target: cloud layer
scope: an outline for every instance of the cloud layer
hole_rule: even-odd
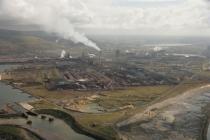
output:
[[[44,30],[57,33],[76,42],[82,42],[87,45],[97,48],[97,46],[83,35],[76,31],[77,28],[88,29],[102,29],[99,31],[116,30],[120,31],[125,30],[131,30],[137,33],[146,34],[188,34],[201,35],[203,34],[210,35],[210,12],[208,0],[150,0],[149,6],[145,4],[145,0],[74,0],[0,0],[0,20],[6,20],[18,22],[24,24],[33,24],[40,25]]]
[[[144,2],[139,0],[138,4],[136,3],[132,6],[130,1],[127,0],[129,6],[126,6],[126,4],[120,5],[113,4],[114,0],[102,7],[99,3],[98,6],[92,7],[92,11],[99,11],[97,12],[92,12],[95,13],[94,23],[88,25],[91,27],[94,27],[112,29],[127,29],[139,31],[156,32],[161,34],[163,31],[167,32],[176,33],[180,34],[185,32],[188,33],[195,33],[193,34],[199,33],[203,31],[209,34],[210,32],[210,17],[209,2],[206,0],[184,0],[180,1],[178,0],[171,3],[165,0],[165,2],[161,0],[161,4],[156,0],[156,3],[150,2],[150,6],[146,5]],[[91,8],[91,2],[89,5]],[[125,2],[126,0],[122,0]],[[159,5],[155,4],[159,3]]]

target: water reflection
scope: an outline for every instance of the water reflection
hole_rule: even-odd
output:
[[[81,134],[80,134],[76,132],[68,125],[63,121],[59,119],[56,118],[54,121],[51,122],[47,119],[52,118],[52,116],[46,115],[44,115],[48,117],[45,119],[41,119],[41,118],[40,114],[39,116],[29,116],[29,118],[27,119],[20,118],[18,119],[1,119],[0,123],[2,121],[6,123],[24,126],[28,127],[33,130],[37,130],[37,131],[42,133],[43,134],[47,135],[51,135],[60,140],[94,140],[94,139],[85,135]],[[30,120],[32,121],[32,124],[30,125],[27,124],[27,121]]]

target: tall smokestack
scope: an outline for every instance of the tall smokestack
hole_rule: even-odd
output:
[[[102,51],[99,51],[99,65],[103,64],[102,63]]]

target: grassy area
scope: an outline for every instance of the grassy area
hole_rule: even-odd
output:
[[[165,93],[165,96],[162,97],[161,95],[159,98],[160,102],[162,100],[168,99],[166,98],[174,97],[183,93],[192,89],[198,88],[205,85],[210,84],[207,82],[201,82],[197,81],[197,82],[196,82],[187,81],[183,82],[180,84],[172,88]]]
[[[12,135],[20,137],[19,136],[19,135],[21,131],[20,129],[13,126],[0,126],[0,134],[4,133],[8,133]]]
[[[0,126],[0,138],[1,140],[1,136],[7,139],[8,140],[39,140],[41,139],[31,133],[27,131],[24,129],[17,127],[13,126],[9,126],[5,125],[4,126]]]
[[[32,105],[35,109],[57,109],[58,107],[54,104],[44,100],[40,100],[38,101],[31,102],[28,104]]]
[[[65,110],[60,107],[60,109],[68,113],[74,117],[77,124],[87,131],[91,133],[98,134],[108,139],[116,139],[117,133],[115,130],[115,124],[121,120],[123,120],[137,113],[142,111],[146,107],[157,102],[176,96],[191,89],[193,89],[207,84],[208,83],[196,82],[192,82],[183,82],[182,84],[175,86],[169,86],[165,85],[159,86],[153,86],[131,87],[126,89],[120,90],[104,91],[99,93],[101,96],[93,102],[97,103],[107,109],[116,108],[131,104],[135,106],[135,109],[131,109],[117,110],[119,111],[98,114],[82,113],[78,113]],[[48,102],[49,100],[53,101],[54,99],[58,100],[61,99],[74,98],[78,96],[78,94],[90,94],[92,93],[86,92],[83,93],[71,91],[49,91],[43,88],[38,86],[32,87],[26,87],[28,92],[32,93],[33,95],[42,97],[47,100],[42,100],[37,102],[31,103],[36,109],[58,109],[58,107],[52,103]],[[93,94],[97,94],[93,92]]]
[[[117,112],[108,113],[100,114],[78,114],[74,117],[76,117],[76,121],[83,127],[90,131],[100,134],[104,136],[108,136],[113,139],[116,139],[117,137],[117,132],[115,131],[114,124],[118,122],[120,120],[126,117],[125,115],[125,111],[119,111]]]
[[[84,114],[76,116],[76,118],[77,122],[81,124],[82,126],[87,128],[89,130],[94,131],[98,133],[102,133],[105,135],[116,136],[116,132],[114,128],[115,124],[121,120],[125,119],[141,111],[146,107],[150,105],[159,101],[164,100],[168,98],[173,97],[177,95],[192,89],[205,85],[205,83],[187,83],[174,87],[168,86],[146,87],[130,88],[126,90],[110,91],[105,93],[108,94],[99,99],[101,104],[105,106],[112,106],[110,105],[117,106],[113,103],[116,103],[117,105],[121,105],[126,103],[127,101],[126,100],[130,101],[135,99],[140,100],[144,100],[145,104],[143,105],[136,106],[136,108],[134,109],[121,110],[121,111],[107,113],[101,114]],[[120,104],[119,102],[119,98],[122,98]],[[127,96],[131,96],[132,97],[127,97]],[[146,98],[149,97],[149,99]]]
[[[107,109],[112,109],[117,108],[128,105],[133,105],[136,107],[144,105],[154,100],[160,96],[164,94],[170,89],[174,86],[169,86],[165,85],[167,86],[148,86],[136,87],[132,87],[127,89],[121,90],[108,91],[101,93],[105,96],[102,96],[95,101],[97,103],[103,107]]]
[[[58,90],[50,91],[45,88],[41,85],[37,86],[30,86],[22,87],[23,90],[27,92],[36,97],[40,97],[46,99],[53,100],[57,99],[55,100],[64,99],[70,99],[76,97],[74,96],[83,95],[88,95],[93,93],[91,92],[83,92],[68,90]]]
[[[44,101],[42,100],[37,102],[29,103],[32,105],[36,108],[55,108],[55,105],[51,102],[56,100],[71,99],[77,98],[79,96],[86,95],[86,96],[100,93],[101,96],[92,102],[97,103],[106,109],[110,109],[122,107],[128,105],[133,105],[137,108],[140,107],[140,108],[152,102],[157,100],[164,99],[175,96],[193,88],[199,87],[206,84],[207,83],[195,82],[190,82],[186,83],[183,83],[177,86],[170,86],[166,85],[156,86],[151,86],[131,87],[126,89],[118,90],[114,90],[98,92],[82,92],[63,90],[50,91],[46,89],[41,86],[33,86],[23,87],[24,90],[29,93],[36,97],[42,97],[42,98],[47,100],[48,101]]]
[[[47,99],[61,99],[65,97],[66,96],[68,96],[68,93],[71,93],[67,91],[68,92],[62,91],[50,91],[46,89],[42,86],[41,85],[39,86],[31,86],[23,87],[24,90],[32,95],[36,97],[41,97]]]

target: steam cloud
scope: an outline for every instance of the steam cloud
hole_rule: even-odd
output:
[[[88,39],[85,35],[80,33],[75,30],[75,26],[80,24],[87,23],[91,20],[91,15],[86,6],[78,0],[0,0],[0,4],[1,8],[0,13],[5,16],[11,18],[9,19],[15,20],[23,24],[31,24],[40,26],[42,29],[48,32],[55,33],[60,36],[66,39],[69,39],[76,43],[82,43],[87,46],[91,47],[99,51],[100,51],[100,49],[95,43]]]

